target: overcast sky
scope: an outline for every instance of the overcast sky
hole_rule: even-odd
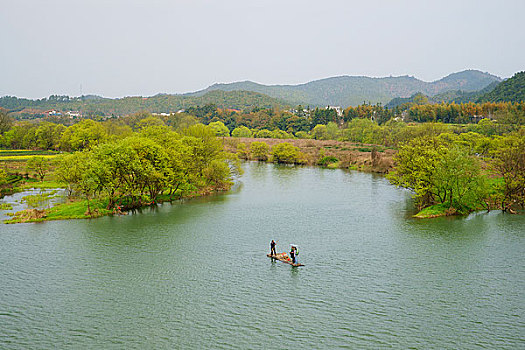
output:
[[[39,98],[55,94],[79,95],[81,85],[83,94],[96,94],[109,97],[189,92],[202,89],[214,83],[250,80],[266,84],[297,84],[331,76],[346,75],[386,76],[411,75],[426,81],[433,81],[451,73],[472,68],[507,78],[525,68],[525,0],[432,1],[320,0],[88,0],[0,0],[0,95]]]

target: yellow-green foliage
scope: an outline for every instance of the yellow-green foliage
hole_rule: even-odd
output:
[[[290,143],[284,142],[273,146],[272,151],[273,161],[278,163],[297,164],[305,164],[306,160],[305,155],[299,151],[299,148],[294,146]]]
[[[293,139],[294,137],[293,135],[288,133],[285,131],[277,129],[276,129],[271,132],[271,136],[272,138],[281,139]]]
[[[260,161],[264,161],[268,160],[268,156],[270,148],[268,144],[264,142],[255,142],[251,143],[250,148],[251,154],[253,159]]]
[[[449,213],[451,213],[450,211],[450,207],[447,205],[441,204],[438,204],[425,208],[416,214],[414,217],[419,218],[432,218],[436,217],[445,216]]]
[[[0,210],[11,210],[12,208],[12,204],[10,203],[0,203]]]
[[[241,126],[236,128],[231,132],[232,137],[241,137],[248,138],[252,136],[252,131],[251,133],[250,129],[245,126]]]
[[[272,132],[270,130],[264,129],[262,129],[258,131],[256,135],[257,138],[272,138]]]
[[[249,150],[246,144],[242,142],[239,142],[236,146],[237,150],[237,154],[239,158],[244,159],[249,159]]]
[[[295,133],[295,137],[299,139],[309,139],[311,138],[309,134],[307,132],[303,131],[299,131]]]
[[[215,121],[217,122],[213,122],[209,123],[209,125],[214,131],[218,137],[225,137],[230,136],[230,133],[228,129],[224,124],[224,123],[220,121]]]

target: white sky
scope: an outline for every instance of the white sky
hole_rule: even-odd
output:
[[[90,0],[0,0],[0,95],[39,98],[54,94],[79,95],[82,83],[82,93],[114,97],[133,95],[153,95],[160,92],[179,93],[200,90],[214,83],[250,80],[266,84],[295,84],[338,75],[394,76],[409,74],[426,81],[436,80],[451,73],[471,68],[506,77],[525,69],[525,0],[430,1],[346,0]]]

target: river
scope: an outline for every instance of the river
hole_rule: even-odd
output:
[[[412,219],[410,193],[389,185],[385,178],[363,173],[305,167],[296,168],[269,164],[245,163],[245,173],[230,193],[165,205],[128,215],[95,219],[0,226],[0,349],[36,348],[195,349],[321,348],[516,349],[525,347],[525,216],[503,214],[499,212],[475,214],[464,218]],[[304,267],[296,268],[266,258],[271,239],[277,240],[277,251],[288,250],[290,242],[299,245],[299,258]]]

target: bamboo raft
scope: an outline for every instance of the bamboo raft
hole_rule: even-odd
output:
[[[303,264],[297,263],[292,263],[291,258],[286,254],[288,253],[282,252],[284,253],[279,253],[275,255],[266,254],[268,255],[266,256],[270,258],[273,260],[278,260],[284,263],[286,263],[296,267],[304,266]]]

